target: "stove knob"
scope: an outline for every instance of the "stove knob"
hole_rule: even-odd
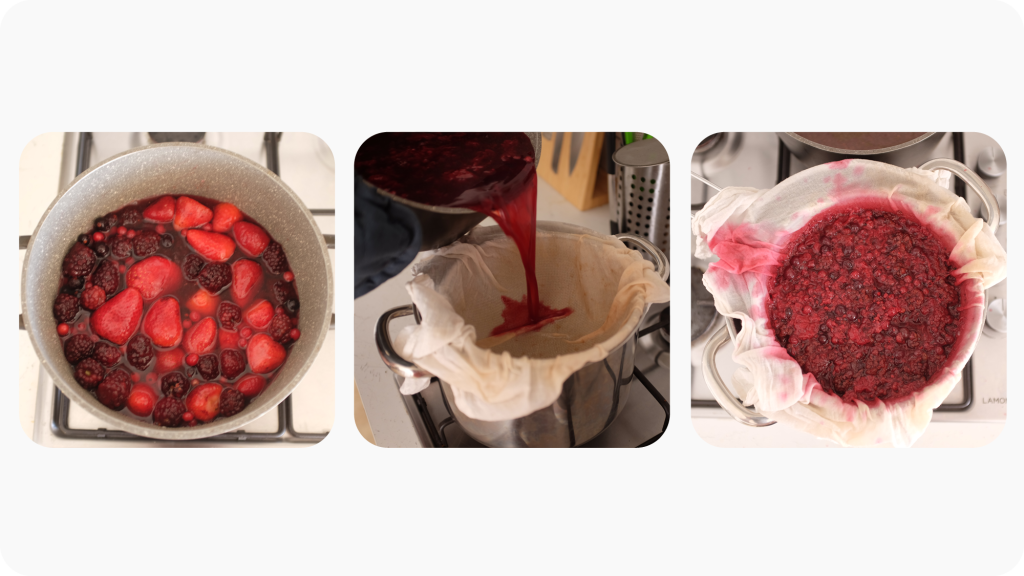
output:
[[[1006,160],[1005,155],[1001,149],[996,147],[986,147],[979,153],[977,168],[980,173],[989,178],[997,178],[1003,175],[1006,171]]]
[[[996,298],[991,301],[988,307],[986,322],[984,332],[991,337],[998,338],[1005,337],[1007,329],[1006,301],[1001,298]]]

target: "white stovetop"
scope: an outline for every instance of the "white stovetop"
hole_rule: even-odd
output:
[[[19,420],[25,434],[39,444],[50,446],[167,446],[173,443],[143,441],[73,440],[56,437],[49,430],[53,384],[46,371],[42,369],[27,334],[22,330],[19,335]],[[61,166],[69,162],[63,156],[65,133],[46,133],[35,138],[24,148],[19,168],[19,235],[30,235],[61,186]],[[335,208],[333,157],[326,145],[313,134],[287,133],[282,136],[280,155],[282,178],[302,199],[308,208]],[[333,425],[335,400],[334,332],[330,331],[311,367],[292,395],[294,426],[298,432],[321,433],[330,431]],[[210,133],[205,143],[230,150],[263,164],[262,134]],[[124,138],[96,133],[92,157],[94,163],[122,151],[120,143]],[[106,425],[72,403],[69,413],[69,426],[80,429],[93,429]],[[246,432],[272,432],[278,428],[277,410],[272,410],[246,427]],[[204,442],[208,445],[264,447],[308,446],[308,443],[276,442],[241,443],[233,442]],[[334,216],[316,216],[316,221],[323,233],[334,234]],[[19,255],[19,275],[24,263],[24,250]],[[333,249],[330,253],[333,268],[336,258]]]

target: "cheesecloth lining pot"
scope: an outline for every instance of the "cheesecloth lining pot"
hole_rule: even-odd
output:
[[[746,405],[752,405],[763,417],[773,419],[847,446],[909,446],[924,432],[933,411],[954,387],[975,346],[984,322],[985,290],[1006,277],[1006,253],[983,220],[973,217],[965,201],[936,183],[939,173],[924,170],[900,168],[867,160],[848,160],[819,166],[798,173],[770,190],[730,187],[717,194],[693,219],[693,231],[697,239],[696,257],[707,258],[716,255],[722,260],[711,264],[703,280],[722,315],[742,320],[742,328],[735,338],[733,359],[741,366],[734,375],[732,386]],[[960,303],[964,327],[947,361],[926,387],[902,401],[869,405],[859,401],[852,405],[824,391],[812,374],[806,374],[776,341],[766,315],[767,288],[791,235],[824,210],[844,205],[859,206],[868,203],[914,216],[936,234],[948,250],[960,282],[967,283],[968,296]]]
[[[535,269],[543,303],[552,308],[572,307],[573,313],[536,331],[509,338],[488,336],[502,321],[503,295],[520,301],[525,293],[525,275],[516,245],[497,227],[479,227],[461,241],[440,250],[413,269],[414,279],[406,286],[421,317],[421,323],[402,329],[394,345],[403,357],[450,385],[457,409],[472,419],[494,422],[524,417],[555,402],[561,392],[563,381],[586,364],[600,361],[634,335],[649,303],[669,301],[667,260],[659,269],[614,237],[600,236],[587,229],[560,223],[538,222]],[[401,392],[412,395],[426,387],[430,378],[407,378]]]

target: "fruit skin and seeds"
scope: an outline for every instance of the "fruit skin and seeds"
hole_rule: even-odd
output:
[[[125,410],[161,426],[192,426],[235,415],[264,390],[286,358],[299,308],[293,276],[281,246],[233,205],[198,198],[165,196],[134,204],[96,219],[95,229],[81,234],[61,263],[61,289],[54,302],[55,326],[77,382],[111,410]],[[254,310],[254,326],[245,313]]]
[[[808,223],[784,248],[785,257],[769,285],[768,314],[776,339],[805,372],[813,374],[824,390],[849,402],[899,402],[925,387],[953,350],[962,328],[959,306],[963,297],[946,250],[928,229],[903,215],[880,210],[850,209],[826,213]]]

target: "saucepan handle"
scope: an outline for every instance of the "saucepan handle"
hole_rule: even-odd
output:
[[[729,335],[726,326],[722,328],[712,336],[707,343],[703,354],[702,365],[704,377],[708,387],[716,400],[729,415],[739,422],[749,426],[763,427],[772,425],[776,422],[745,406],[727,389],[717,369],[716,360],[716,355],[720,348],[726,343]],[[733,321],[727,317],[727,323]]]
[[[1000,221],[1000,211],[997,201],[991,191],[982,179],[965,165],[955,160],[943,158],[939,158],[928,161],[920,166],[920,170],[933,170],[942,169],[947,170],[965,182],[979,197],[986,210],[988,227],[995,233],[998,229]]]
[[[394,348],[389,329],[390,322],[395,318],[412,315],[414,313],[413,304],[390,309],[379,318],[375,330],[375,341],[382,359],[387,366],[393,371],[404,378],[417,378],[432,377],[433,375],[423,370],[413,363],[401,357]]]
[[[655,270],[664,281],[669,277],[670,267],[668,259],[661,250],[652,243],[646,239],[637,235],[628,233],[621,233],[614,236],[621,241],[628,241],[634,244],[651,257],[654,262]]]

